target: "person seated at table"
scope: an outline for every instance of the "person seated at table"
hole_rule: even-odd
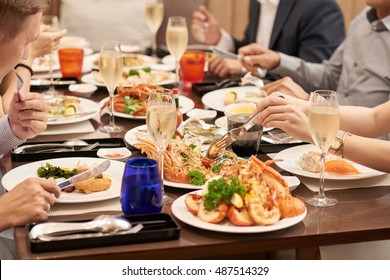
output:
[[[390,0],[366,0],[367,7],[351,22],[350,29],[347,37],[330,58],[322,63],[311,63],[299,58],[287,55],[283,53],[266,49],[260,45],[252,44],[239,49],[239,54],[245,56],[244,66],[253,73],[257,73],[257,65],[267,69],[269,73],[291,78],[306,90],[302,92],[291,92],[289,93],[304,99],[308,99],[308,92],[322,88],[335,90],[338,94],[339,104],[374,107],[389,100],[390,74],[389,66],[390,56]],[[280,91],[288,93],[289,78],[269,84],[264,87],[267,92]]]
[[[65,29],[55,32],[47,32],[48,28],[44,26],[41,26],[41,31],[37,39],[29,43],[27,58],[23,58],[14,66],[15,71],[11,71],[4,77],[2,82],[0,85],[0,116],[5,115],[8,111],[13,94],[17,89],[17,74],[24,81],[19,91],[22,92],[30,92],[30,81],[33,74],[32,64],[34,59],[42,57],[50,53],[53,49],[57,49],[61,38],[67,33]]]
[[[335,50],[345,37],[345,32],[343,16],[338,4],[333,0],[317,0],[313,1],[299,0],[250,0],[249,20],[243,40],[236,40],[220,27],[218,22],[212,13],[202,6],[194,13],[191,28],[192,34],[199,42],[210,45],[235,53],[241,47],[253,43],[258,43],[262,48],[282,52],[312,62],[320,62],[330,57]],[[242,75],[242,65],[237,61],[213,56],[209,63],[209,70],[222,77],[230,75]]]
[[[50,4],[50,0],[1,0],[0,6],[0,85],[4,78],[22,58],[26,58],[28,44],[37,38],[39,34],[39,29],[42,13]],[[59,197],[61,191],[54,181],[37,178],[29,178],[16,185],[12,190],[0,196],[0,234],[9,229],[18,226],[47,219],[50,206],[55,203],[55,197]],[[11,102],[8,114],[0,118],[0,157],[16,146],[44,131],[47,125],[48,109],[42,96],[37,93],[14,93]],[[0,259],[6,259],[17,258],[14,241],[12,239],[0,236]]]
[[[340,130],[337,134],[338,140],[330,147],[329,151],[345,158],[374,169],[389,173],[390,171],[390,157],[386,156],[390,153],[390,141],[373,138],[390,132],[389,121],[390,123],[390,100],[373,108],[357,106],[340,106]],[[308,142],[313,143],[309,128],[308,119],[309,101],[278,92],[274,92],[262,100],[257,105],[257,111],[262,111],[257,121],[266,127],[276,127],[285,131],[295,138]],[[321,258],[326,259],[390,259],[390,240],[379,241],[320,247]],[[304,93],[304,91],[299,85],[294,84],[294,89]],[[293,88],[291,81],[290,89]]]

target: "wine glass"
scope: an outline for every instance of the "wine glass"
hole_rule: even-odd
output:
[[[103,41],[101,47],[100,51],[99,64],[99,71],[103,79],[109,93],[109,102],[108,111],[110,116],[110,120],[109,124],[100,127],[100,131],[107,133],[117,133],[123,131],[123,127],[115,125],[114,113],[114,92],[116,88],[119,83],[123,73],[123,59],[121,51],[119,42],[115,41]]]
[[[162,89],[160,90],[154,90],[150,92],[148,100],[146,122],[149,133],[157,148],[158,152],[158,158],[161,180],[163,183],[164,175],[164,152],[169,142],[175,133],[177,121],[175,99],[172,91],[168,89]],[[162,187],[163,197],[163,204],[167,204],[172,203],[174,199],[171,197],[166,195]]]
[[[53,15],[43,15],[41,20],[41,24],[47,26],[48,28],[47,32],[55,32],[60,31],[60,26],[59,21],[57,16]],[[48,54],[49,66],[49,70],[50,84],[49,89],[43,94],[51,95],[55,95],[59,93],[55,90],[54,84],[53,71],[53,56],[56,51],[52,49],[49,55]]]
[[[337,199],[325,196],[324,188],[325,174],[325,164],[326,154],[329,148],[335,139],[338,130],[340,125],[340,117],[338,101],[336,92],[329,90],[316,90],[310,94],[309,122],[309,126],[314,143],[319,148],[321,153],[320,160],[320,186],[318,195],[317,195],[305,201],[311,206],[325,207],[332,206],[338,203]]]
[[[167,47],[171,55],[175,56],[176,64],[176,83],[178,88],[179,80],[179,62],[187,47],[188,43],[188,31],[185,17],[174,16],[169,18],[168,21],[166,33],[166,41]]]
[[[157,45],[156,40],[157,32],[161,25],[163,20],[164,14],[164,5],[163,0],[147,0],[145,11],[146,17],[146,22],[152,34],[152,46],[151,53],[153,57],[157,57]]]

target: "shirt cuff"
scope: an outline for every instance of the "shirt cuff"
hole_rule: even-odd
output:
[[[226,30],[221,29],[221,37],[219,41],[216,46],[217,47],[220,49],[231,52],[235,52],[234,42],[233,39],[230,34],[225,31]]]
[[[4,116],[0,118],[0,131],[1,129],[0,136],[0,158],[14,148],[21,144],[25,142],[25,140],[21,139],[14,135],[14,134],[8,120],[8,116]]]
[[[280,58],[280,64],[275,68],[269,71],[269,72],[282,76],[289,76],[291,73],[291,71],[298,71],[301,65],[301,59],[296,57],[290,56],[279,52]]]

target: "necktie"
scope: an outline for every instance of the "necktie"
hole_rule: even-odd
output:
[[[372,30],[376,32],[380,32],[388,30],[387,29],[383,22],[381,21],[377,21],[377,22],[372,24]]]

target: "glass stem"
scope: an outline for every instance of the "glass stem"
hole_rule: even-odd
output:
[[[152,57],[157,57],[157,32],[154,32],[152,35],[152,46],[151,53]]]
[[[325,199],[324,185],[325,177],[325,162],[326,152],[322,152],[321,150],[320,163],[320,187],[318,195],[318,199],[321,200]]]
[[[53,69],[52,61],[53,59],[53,51],[51,51],[49,57],[49,71],[50,81],[49,92],[54,92],[55,90],[54,86]]]
[[[110,122],[110,126],[113,127],[115,126],[115,120],[113,112],[114,112],[114,93],[113,91],[109,91],[109,104],[110,104],[109,108]]]
[[[180,66],[179,59],[176,59],[176,71],[175,69],[176,77],[176,88],[179,88],[179,82],[180,78],[179,73],[179,68]]]
[[[158,157],[159,169],[161,177],[161,183],[162,194],[163,198],[165,194],[164,187],[164,149],[159,148],[158,151]]]

